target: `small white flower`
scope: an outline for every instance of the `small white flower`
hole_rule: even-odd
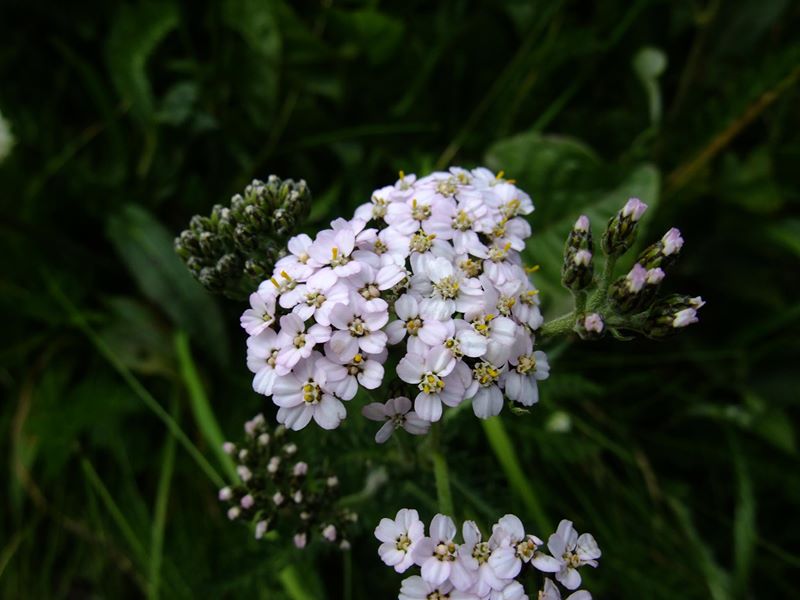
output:
[[[322,536],[330,542],[335,542],[337,535],[337,531],[335,526],[331,524],[326,525],[328,526],[323,527],[322,532]]]
[[[630,217],[632,221],[636,222],[639,221],[642,216],[649,206],[637,198],[630,198],[624,206],[621,212],[624,217]]]
[[[457,546],[454,541],[456,534],[456,528],[451,518],[441,514],[436,514],[430,525],[429,537],[424,538],[418,542],[413,552],[414,562],[421,567],[421,576],[424,581],[434,586],[438,586],[447,581],[450,576],[453,564],[457,557]]]
[[[539,396],[537,381],[549,378],[549,365],[545,353],[541,351],[532,351],[532,342],[528,336],[520,336],[517,340],[514,350],[509,360],[511,366],[504,376],[505,393],[508,398],[525,406],[530,406],[538,402]]]
[[[389,400],[385,403],[371,403],[363,407],[362,414],[368,419],[384,423],[375,436],[375,442],[380,443],[385,443],[397,428],[401,428],[413,435],[423,435],[427,433],[430,427],[430,422],[419,417],[416,412],[411,410],[412,404],[408,397],[400,396]]]
[[[460,369],[454,371],[456,362],[450,353],[440,346],[431,350],[424,358],[416,354],[408,354],[400,362],[397,367],[397,376],[408,383],[415,384],[421,392],[416,396],[414,405],[416,413],[423,419],[433,422],[438,421],[441,417],[443,403],[449,406],[456,406],[464,400],[464,393],[467,387]],[[459,363],[463,368],[465,363]]]
[[[389,344],[397,344],[409,334],[409,351],[418,354],[424,353],[425,349],[419,342],[431,347],[441,344],[447,336],[447,329],[445,322],[450,316],[446,307],[429,299],[421,301],[412,294],[405,294],[396,301],[394,306],[397,317],[385,327]]]
[[[275,268],[278,272],[285,271],[294,278],[302,280],[308,279],[314,272],[315,268],[319,266],[310,257],[308,251],[312,243],[311,238],[305,234],[300,234],[289,239],[287,246],[290,254],[278,260],[275,264]]]
[[[306,359],[298,363],[292,372],[276,379],[273,389],[273,402],[280,407],[276,419],[288,428],[296,431],[306,426],[312,418],[324,429],[334,429],[346,415],[346,410],[340,400],[333,395],[334,385],[346,375],[344,367],[335,364],[325,358],[319,352],[314,352]]]
[[[267,531],[268,525],[267,521],[261,520],[256,524],[255,531],[255,539],[259,540],[263,538]]]
[[[383,518],[373,533],[377,539],[382,542],[378,552],[382,560],[386,565],[391,566],[399,573],[405,572],[408,568],[414,564],[413,553],[417,545],[425,537],[424,526],[416,510],[404,508],[398,511],[394,520]]]
[[[470,593],[461,592],[454,590],[452,584],[447,581],[440,584],[433,584],[426,581],[421,576],[412,576],[402,581],[398,600],[479,600],[479,597]]]
[[[360,350],[368,354],[378,354],[385,348],[387,341],[387,334],[380,329],[388,322],[388,314],[387,310],[370,311],[365,301],[359,295],[351,294],[350,304],[334,306],[330,314],[330,322],[337,330],[332,334],[330,340],[330,347],[342,362],[350,362]]]
[[[550,579],[546,577],[543,590],[539,592],[538,600],[562,600],[562,596],[560,591],[557,586]],[[563,600],[591,600],[592,598],[591,594],[586,591],[578,591],[572,593]]]
[[[307,541],[307,537],[306,533],[296,533],[293,538],[293,542],[296,548],[301,549],[305,548]]]
[[[359,385],[371,390],[379,387],[383,381],[384,375],[383,364],[367,356],[358,353],[349,361],[342,363],[346,370],[346,376],[335,385],[334,393],[343,400],[350,400],[356,395]],[[339,363],[340,356],[335,353],[326,351],[326,356]]]
[[[239,465],[236,469],[239,477],[242,482],[247,483],[252,477],[252,473],[249,468],[243,465]]]
[[[244,509],[250,509],[254,505],[255,501],[251,494],[247,494],[241,498],[240,502],[240,506]]]
[[[523,564],[531,561],[536,551],[544,542],[535,536],[526,534],[524,527],[519,518],[511,514],[507,514],[498,521],[493,527],[490,543],[497,547],[490,558],[490,564],[497,576],[503,579],[513,579],[519,574]]]
[[[218,497],[220,501],[228,501],[232,499],[233,495],[232,491],[230,487],[224,487],[219,490]]]
[[[597,313],[591,313],[585,316],[584,323],[584,327],[588,332],[602,333],[604,328],[604,324],[601,316]]]
[[[318,324],[314,324],[306,331],[304,322],[295,314],[281,316],[280,323],[280,331],[276,341],[280,348],[275,360],[275,369],[279,375],[285,375],[290,372],[301,359],[305,359],[309,357],[317,344],[321,344],[329,340],[331,336],[331,328]]]
[[[563,520],[559,523],[557,531],[549,537],[547,546],[552,556],[540,554],[534,557],[532,563],[537,569],[547,572],[553,572],[554,561],[559,564],[560,568],[556,573],[556,579],[568,589],[575,590],[580,586],[581,578],[578,568],[584,565],[597,566],[597,559],[601,557],[601,552],[595,540],[591,534],[585,533],[579,536],[574,529],[571,521]]]
[[[661,242],[663,246],[662,252],[665,256],[669,256],[678,253],[681,249],[684,243],[684,241],[678,228],[672,228],[662,237]]]
[[[523,586],[517,580],[511,580],[502,590],[492,590],[487,600],[529,600],[529,596],[525,592]]]
[[[281,348],[278,337],[274,330],[268,328],[255,335],[250,336],[247,340],[247,365],[249,370],[255,374],[252,385],[255,392],[265,395],[270,395],[277,375],[276,366],[277,358]]]
[[[266,289],[251,293],[249,299],[251,308],[246,310],[242,315],[240,321],[241,325],[249,335],[257,335],[269,327],[275,319],[276,295]]]
[[[497,576],[489,561],[496,547],[488,541],[483,541],[480,531],[474,521],[465,521],[462,528],[464,543],[458,548],[458,558],[454,563],[450,575],[450,581],[460,591],[471,591],[482,597],[486,596],[493,590],[502,590],[507,583]]]
[[[295,477],[301,477],[306,475],[308,471],[308,463],[301,461],[295,464],[292,472]]]
[[[282,493],[278,491],[272,496],[272,500],[275,505],[276,506],[280,506],[284,503],[285,499],[285,498]]]

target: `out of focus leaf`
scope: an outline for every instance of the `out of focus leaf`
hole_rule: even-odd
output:
[[[175,126],[185,123],[191,116],[194,110],[197,99],[198,93],[197,85],[189,80],[175,84],[167,93],[162,100],[161,106],[157,114],[157,118],[159,122]]]
[[[772,240],[787,250],[800,257],[800,219],[793,218],[789,218],[773,224],[769,227],[768,232]]]
[[[252,120],[262,128],[270,122],[274,108],[277,103],[279,84],[278,72],[281,52],[281,39],[279,27],[273,11],[272,3],[255,0],[225,0],[222,6],[222,13],[225,24],[240,35],[244,41],[246,48],[236,54],[236,86],[237,104],[244,107]]]
[[[743,161],[732,153],[723,156],[722,169],[722,176],[723,188],[720,190],[725,200],[736,204],[752,213],[765,214],[775,213],[781,209],[784,203],[781,192],[775,181],[770,154],[765,148],[760,148],[749,154]]]
[[[106,47],[106,58],[113,82],[119,94],[125,101],[130,102],[132,113],[140,119],[146,121],[152,118],[154,111],[153,93],[146,71],[147,62],[158,45],[178,23],[178,10],[172,2],[148,2],[134,5],[126,4],[121,6],[113,22]]]
[[[215,302],[193,278],[175,253],[173,247],[173,237],[156,219],[142,208],[132,205],[126,205],[108,221],[107,233],[118,254],[145,295],[165,312],[175,324],[189,332],[221,364],[226,364],[228,359],[228,342],[220,311]],[[205,344],[210,340],[215,340],[210,344]]]
[[[404,29],[402,21],[372,9],[363,9],[352,11],[337,11],[334,15],[334,21],[338,27],[347,32],[348,41],[343,50],[345,54],[354,53],[360,54],[372,65],[378,65],[387,61],[395,50],[402,40]]]

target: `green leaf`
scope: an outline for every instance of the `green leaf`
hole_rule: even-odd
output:
[[[118,254],[145,296],[162,308],[175,325],[188,331],[221,364],[227,364],[229,346],[222,318],[217,304],[193,278],[175,253],[173,247],[173,238],[165,227],[141,207],[127,205],[109,219],[107,233]],[[214,340],[208,345],[207,340]]]
[[[154,109],[153,94],[146,70],[147,62],[160,42],[178,25],[178,11],[174,4],[166,2],[146,2],[141,4],[121,6],[114,19],[106,46],[106,59],[114,85],[122,98],[131,103],[131,113],[143,121],[149,121],[153,117]]]
[[[551,316],[563,313],[570,309],[571,295],[561,284],[560,273],[564,245],[567,235],[579,213],[589,216],[595,237],[599,238],[608,221],[624,204],[629,197],[638,197],[650,206],[652,212],[659,199],[660,176],[658,171],[653,165],[643,165],[633,170],[616,188],[592,198],[580,208],[578,214],[572,214],[560,220],[538,229],[534,229],[534,233],[524,253],[524,259],[531,264],[548,265],[549,269],[542,269],[534,280],[544,295],[542,299]],[[596,243],[596,255],[600,253],[599,244]],[[635,256],[635,249],[631,249],[629,256]]]
[[[378,65],[384,63],[392,58],[403,37],[404,27],[402,21],[372,9],[363,9],[350,12],[338,11],[334,12],[334,22],[346,35],[347,42],[343,49],[345,54],[362,54],[371,65]]]

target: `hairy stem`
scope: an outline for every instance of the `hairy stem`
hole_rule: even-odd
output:
[[[537,341],[545,340],[550,338],[568,334],[572,331],[575,324],[576,316],[576,312],[573,311],[545,323],[536,331],[536,335]]]

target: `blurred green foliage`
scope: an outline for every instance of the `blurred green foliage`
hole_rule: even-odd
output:
[[[633,193],[652,205],[639,239],[647,243],[675,224],[688,242],[667,287],[707,298],[701,324],[669,342],[561,344],[551,349],[552,378],[542,386],[542,403],[525,416],[505,415],[485,428],[467,411],[455,414],[444,429],[457,512],[485,524],[512,510],[533,524],[569,516],[596,537],[604,551],[600,569],[586,576],[597,598],[793,598],[800,559],[798,425],[800,165],[800,9],[788,0],[622,1],[296,2],[236,0],[213,2],[4,1],[0,7],[0,109],[18,141],[0,169],[3,334],[0,361],[4,509],[0,518],[0,595],[4,598],[238,597],[361,600],[393,597],[401,579],[379,563],[370,531],[379,517],[414,504],[429,518],[435,510],[435,488],[429,468],[410,472],[400,446],[375,449],[368,424],[354,415],[333,435],[308,430],[297,436],[306,453],[334,463],[347,490],[360,491],[361,535],[347,555],[317,547],[300,554],[282,540],[255,543],[250,532],[226,521],[207,473],[226,473],[215,447],[221,431],[235,439],[244,420],[269,405],[250,390],[237,303],[209,297],[186,272],[172,250],[172,239],[190,220],[268,173],[307,180],[315,196],[309,231],[365,202],[372,189],[393,181],[398,170],[421,173],[450,164],[502,168],[535,197],[534,236],[527,259],[542,266],[539,281],[548,315],[558,315],[567,297],[558,286],[559,255],[567,229],[580,211],[606,218]],[[393,474],[389,484],[375,474],[383,462]]]

